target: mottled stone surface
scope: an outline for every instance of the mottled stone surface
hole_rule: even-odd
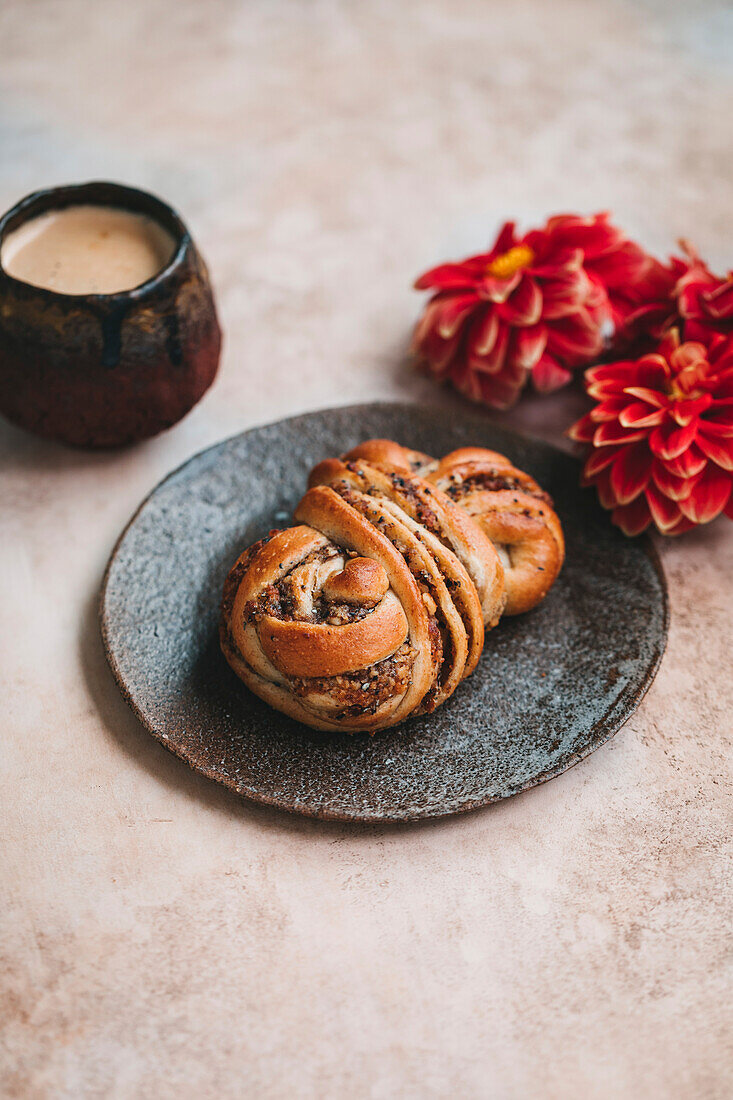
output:
[[[495,5],[469,0],[207,3],[165,0],[96,3],[7,0],[0,10],[0,203],[4,208],[38,185],[105,176],[157,190],[182,212],[209,263],[219,299],[226,344],[219,379],[201,403],[174,431],[129,451],[98,456],[69,452],[0,427],[0,585],[3,777],[3,1096],[42,1098],[400,1097],[724,1098],[733,1092],[731,1025],[731,810],[733,525],[724,522],[661,547],[673,607],[668,651],[651,691],[620,736],[554,782],[476,814],[420,826],[362,827],[320,824],[249,806],[186,768],[141,731],[110,678],[98,638],[95,604],[104,563],[128,514],[161,477],[198,449],[255,424],[330,404],[436,395],[404,366],[405,339],[419,304],[409,281],[425,265],[484,243],[507,213],[527,223],[550,210],[609,208],[651,247],[664,252],[678,235],[692,235],[717,268],[731,265],[731,14],[729,4],[554,0]],[[576,394],[526,402],[505,421],[554,439],[583,406]]]

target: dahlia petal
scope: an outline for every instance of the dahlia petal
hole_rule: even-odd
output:
[[[543,317],[547,319],[556,319],[571,314],[586,302],[594,287],[585,270],[580,266],[565,273],[555,273],[550,277],[538,277],[543,297]],[[533,268],[532,274],[537,275]]]
[[[487,274],[484,275],[480,285],[480,290],[483,297],[495,303],[504,303],[518,286],[522,278],[522,272],[518,271],[507,278],[500,278]]]
[[[579,295],[571,292],[563,296],[559,295],[549,300],[546,292],[546,286],[542,285],[543,298],[542,317],[546,322],[555,321],[573,315],[577,310],[587,299],[587,295]]]
[[[683,516],[676,523],[665,532],[665,537],[676,537],[692,529],[695,525],[695,524]]]
[[[600,401],[590,413],[591,417],[595,423],[600,423],[613,420],[620,420],[620,415],[626,408],[628,404],[623,396],[613,396]]]
[[[475,372],[469,369],[467,363],[463,362],[456,362],[450,373],[450,379],[454,387],[465,396],[471,400],[477,402],[481,401],[481,389],[478,376]]]
[[[625,427],[637,428],[657,426],[662,423],[665,415],[664,409],[658,408],[650,408],[646,402],[637,401],[629,404],[619,413],[619,422]]]
[[[652,476],[654,481],[662,494],[671,499],[677,501],[684,499],[689,496],[696,482],[696,477],[680,477],[671,473],[665,464],[655,458],[652,464]]]
[[[667,383],[670,372],[668,365],[659,356],[647,355],[638,360],[623,360],[591,367],[585,372],[589,385],[607,392],[627,392],[636,387],[648,388],[651,393],[666,393]]]
[[[649,264],[642,278],[631,289],[635,301],[648,301],[655,299],[671,298],[672,293],[679,279],[688,271],[689,261],[675,257],[671,257],[669,263],[665,264],[650,256]]]
[[[680,333],[677,328],[672,328],[665,335],[660,342],[657,352],[651,354],[645,358],[661,360],[668,376],[670,372],[668,362],[681,343]]]
[[[623,380],[609,380],[597,382],[592,382],[588,377],[591,371],[585,371],[585,387],[588,395],[598,401],[602,401],[612,396],[616,396],[624,393],[624,387]]]
[[[572,228],[576,227],[593,226],[598,222],[608,222],[610,215],[608,211],[602,211],[595,214],[589,215],[574,213],[560,213],[549,217],[547,225],[548,229],[558,230],[568,227]]]
[[[648,439],[652,452],[658,457],[664,459],[673,459],[678,457],[694,442],[697,432],[697,421],[682,427],[676,427],[673,423],[668,421],[659,427],[655,428]]]
[[[502,226],[497,236],[497,238],[491,251],[491,257],[506,252],[516,244],[516,237],[515,233],[516,227],[516,223],[512,221],[507,221]]]
[[[519,387],[523,388],[526,384],[530,376],[530,372],[517,363],[510,360],[508,355],[507,360],[504,368],[499,376],[497,376],[498,380],[514,388]]]
[[[596,425],[591,419],[590,414],[587,414],[567,429],[565,434],[571,439],[577,442],[584,443],[591,443],[596,429]]]
[[[510,329],[503,322],[499,322],[496,337],[490,350],[486,355],[472,357],[471,364],[475,370],[485,374],[496,374],[503,370],[510,337]]]
[[[547,342],[547,329],[543,324],[520,328],[514,332],[512,341],[514,357],[519,361],[524,368],[528,370],[533,368],[541,357]]]
[[[640,386],[625,387],[623,392],[657,408],[666,408],[669,403],[667,396],[652,389]]]
[[[708,358],[714,371],[716,399],[725,399],[733,396],[733,339],[731,339],[722,354],[714,355],[710,353]]]
[[[461,320],[460,313],[465,317],[479,302],[477,295],[457,295],[453,293],[441,294],[433,296],[427,304],[422,315],[416,325],[413,341],[413,346],[420,346],[432,333],[446,339],[445,334],[441,333],[441,327],[445,317],[447,337],[452,336],[456,332]]]
[[[477,302],[477,296],[473,293],[466,295],[458,295],[444,299],[439,303],[439,307],[436,311],[436,325],[439,335],[444,339],[450,339],[458,330],[465,319],[474,308]]]
[[[733,411],[729,412],[727,410],[714,408],[704,417],[699,420],[699,430],[708,437],[712,436],[717,437],[729,437],[733,436]]]
[[[713,333],[708,332],[706,342],[709,348],[709,356],[711,360],[717,363],[722,361],[729,363],[731,354],[733,354],[733,330],[728,327],[726,318],[726,323]],[[733,274],[731,278],[733,283]]]
[[[715,373],[726,394],[730,394],[731,386],[733,386],[733,334],[726,341],[724,345],[716,348],[712,346],[709,355],[709,361],[714,365]]]
[[[548,331],[548,350],[568,367],[579,366],[601,353],[603,342],[600,327],[585,309],[580,309],[572,316],[559,319]]]
[[[499,409],[506,409],[512,406],[517,400],[521,391],[521,385],[509,384],[502,378],[497,378],[491,375],[468,371],[453,378],[455,387],[472,400]]]
[[[572,378],[572,373],[560,365],[555,357],[546,351],[532,369],[532,379],[534,387],[538,392],[547,393],[553,392],[568,384]]]
[[[438,303],[434,301],[430,301],[426,306],[414,329],[412,342],[413,350],[417,351],[421,346],[430,333],[434,331],[436,327],[436,319],[438,315]]]
[[[670,409],[671,414],[676,423],[682,427],[689,425],[691,423],[709,408],[712,402],[712,397],[708,394],[704,394],[697,398],[689,400],[676,402]]]
[[[711,439],[699,433],[696,441],[697,445],[706,457],[718,466],[728,471],[733,471],[733,438],[726,440]]]
[[[681,280],[675,289],[675,298],[678,312],[681,317],[685,319],[689,319],[700,313],[699,302],[699,295],[700,287],[697,285],[685,285]]]
[[[659,393],[665,393],[671,373],[671,369],[666,359],[654,353],[650,353],[641,357],[637,364],[637,372],[635,384]]]
[[[708,523],[718,516],[724,509],[730,498],[733,481],[729,473],[721,470],[709,463],[689,497],[679,502],[680,509],[685,517],[696,524]]]
[[[604,470],[595,478],[594,482],[600,503],[604,509],[610,510],[616,507],[617,503],[614,493],[610,485],[610,475],[609,470]]]
[[[680,372],[687,368],[694,367],[705,364],[707,360],[707,348],[705,344],[699,341],[686,340],[671,352],[669,357],[672,365],[675,371]]]
[[[460,333],[448,341],[443,341],[436,333],[432,333],[424,342],[419,352],[420,357],[435,376],[442,379],[449,370],[454,357],[459,347],[461,339]]]
[[[700,342],[704,344],[713,358],[717,359],[721,352],[725,353],[726,349],[729,349],[729,338],[730,334],[714,330],[712,331],[708,330],[705,336]]]
[[[472,265],[468,262],[461,263],[445,263],[437,266],[422,274],[414,283],[414,288],[418,290],[435,289],[440,291],[466,289],[475,287],[476,281],[476,273],[471,269]]]
[[[542,294],[534,279],[524,272],[517,288],[506,301],[503,308],[503,316],[507,323],[519,326],[532,326],[538,323],[542,315],[543,299]]]
[[[729,276],[727,280],[715,289],[704,294],[704,299],[709,316],[715,320],[727,320],[733,318],[733,276]]]
[[[606,447],[602,448],[593,449],[586,460],[583,470],[583,476],[584,482],[589,483],[602,471],[610,466],[616,459],[622,449],[621,447]]]
[[[505,411],[513,407],[517,402],[521,393],[521,387],[514,388],[512,387],[498,385],[490,391],[483,394],[481,398],[481,402],[500,411]]]
[[[685,478],[695,477],[704,469],[707,463],[707,459],[700,451],[697,446],[693,445],[677,457],[664,460],[663,464],[672,475]]]
[[[616,287],[626,287],[633,284],[642,278],[649,264],[649,258],[640,247],[629,240],[625,240],[610,251],[601,256],[589,257],[587,249],[585,253],[585,262],[602,281],[608,291]]]
[[[638,365],[635,360],[621,360],[613,363],[604,363],[588,368],[585,373],[587,379],[593,383],[610,382],[616,382],[622,379],[630,381],[634,378]]]
[[[551,255],[546,257],[542,262],[532,264],[529,269],[533,275],[541,279],[550,278],[564,278],[582,269],[583,259],[583,253],[581,249],[573,248],[563,248],[559,249],[553,249]],[[525,239],[529,246],[534,247],[529,233]]]
[[[628,307],[616,297],[613,301],[620,315],[619,328],[624,329],[619,335],[625,339],[630,339],[638,335],[648,335],[658,339],[663,335],[665,329],[671,322],[675,315],[674,305],[671,299],[648,302],[634,308]]]
[[[499,330],[499,319],[497,311],[493,305],[487,305],[482,313],[477,312],[476,317],[471,327],[468,339],[468,350],[469,356],[479,359],[489,354],[494,347]]]
[[[563,230],[572,230],[579,227],[588,226],[593,226],[598,219],[603,220],[608,218],[608,212],[600,212],[602,213],[591,215],[584,215],[576,213],[561,213],[553,215],[547,221],[547,231],[558,234]]]
[[[622,394],[628,392],[627,387],[636,380],[636,363],[613,363],[589,368],[585,373],[585,384],[586,390],[591,397],[601,400],[609,396]]]
[[[618,504],[623,505],[630,503],[645,489],[651,476],[652,458],[645,441],[634,446],[622,449],[611,468],[610,473],[610,486],[616,497]]]
[[[575,247],[582,250],[587,260],[618,247],[623,238],[623,234],[609,223],[607,215],[601,214],[588,217],[573,215],[559,215],[548,219],[547,227],[554,240],[566,247]]]
[[[613,511],[611,516],[612,522],[616,525],[629,537],[637,536],[643,532],[652,521],[651,513],[645,496],[642,494],[630,503],[616,507]]]
[[[681,316],[706,322],[710,319],[710,298],[724,285],[724,281],[719,279],[697,258],[682,277],[678,279],[675,289],[678,309]]]
[[[601,423],[594,433],[593,442],[594,446],[603,446],[611,444],[630,443],[646,438],[648,433],[643,430],[633,430],[622,426],[615,421]]]
[[[653,521],[660,531],[664,533],[675,525],[681,517],[681,506],[676,502],[671,500],[662,494],[654,483],[650,483],[645,492],[646,498]]]
[[[677,282],[674,292],[678,311],[681,317],[685,319],[707,319],[701,301],[701,294],[707,288],[715,285],[709,273],[701,274],[699,270],[690,269],[685,276]]]
[[[602,310],[604,314],[604,318],[611,315],[612,309],[609,295],[605,286],[601,280],[592,272],[584,269],[585,273],[588,278],[588,293],[585,304],[591,311],[596,310]]]
[[[707,318],[703,321],[699,321],[694,318],[689,318],[685,317],[684,324],[685,339],[696,341],[703,341],[710,336],[711,331],[710,326],[711,322]],[[679,312],[683,316],[685,316],[680,308]]]
[[[416,327],[412,343],[412,352],[425,361],[431,372],[439,376],[443,375],[455,353],[462,337],[460,330],[449,340],[444,340],[439,334],[438,329],[427,321],[424,315]]]
[[[447,339],[441,334],[440,325],[448,299],[442,296],[437,296],[428,303],[422,316],[416,326],[413,339],[413,351],[429,360],[434,367],[448,360],[463,337],[463,324],[459,323],[454,328],[453,334]]]
[[[726,354],[722,359],[718,358],[715,363],[716,395],[716,400],[721,400],[727,402],[733,395],[733,339],[731,339],[730,353]]]

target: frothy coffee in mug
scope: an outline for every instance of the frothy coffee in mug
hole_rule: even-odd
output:
[[[177,246],[174,238],[156,221],[143,215],[112,207],[89,205],[76,205],[43,214],[27,222],[7,236],[0,257],[4,270],[14,278],[36,286],[71,295],[94,294],[110,294],[135,288],[153,277],[169,263]]]

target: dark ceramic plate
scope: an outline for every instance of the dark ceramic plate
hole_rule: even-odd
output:
[[[578,462],[554,448],[497,428],[475,414],[452,419],[439,409],[375,403],[313,413],[246,432],[196,456],[162,482],[144,502],[121,537],[107,568],[101,604],[102,631],[109,662],[122,692],[145,727],[167,747],[199,771],[251,799],[315,817],[359,821],[403,821],[461,812],[502,799],[562,773],[609,739],[632,714],[652,680],[665,647],[668,613],[664,574],[649,540],[628,540],[613,527],[590,491],[578,489]],[[317,733],[275,712],[248,692],[221,657],[217,636],[219,597],[225,574],[241,550],[273,526],[284,524],[304,490],[308,470],[318,459],[344,451],[368,437],[392,437],[413,448],[439,455],[471,443],[503,451],[552,493],[567,537],[567,563],[551,594],[538,609],[522,617],[504,620],[489,636],[477,670],[438,711],[372,737]]]

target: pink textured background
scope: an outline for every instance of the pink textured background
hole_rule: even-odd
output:
[[[432,386],[408,371],[403,350],[419,302],[408,286],[422,267],[483,245],[508,213],[527,223],[555,210],[613,208],[620,222],[658,252],[690,234],[717,268],[732,264],[733,157],[731,150],[733,14],[728,3],[430,0],[351,2],[131,0],[124,4],[6,0],[0,11],[0,206],[51,183],[107,176],[156,190],[182,210],[213,272],[227,341],[220,379],[198,408],[173,432],[128,452],[90,456],[56,448],[0,425],[0,724],[2,736],[3,1097],[40,1098],[438,1097],[539,1098],[727,1098],[733,1093],[731,831],[733,525],[725,521],[661,548],[673,600],[670,642],[659,676],[636,715],[611,744],[553,783],[484,812],[415,828],[332,828],[250,807],[188,771],[142,732],[116,693],[101,652],[93,609],[101,573],[115,537],[143,494],[189,454],[240,429],[306,409],[378,398],[434,397]],[[554,440],[582,405],[575,395],[521,405],[507,420]]]

